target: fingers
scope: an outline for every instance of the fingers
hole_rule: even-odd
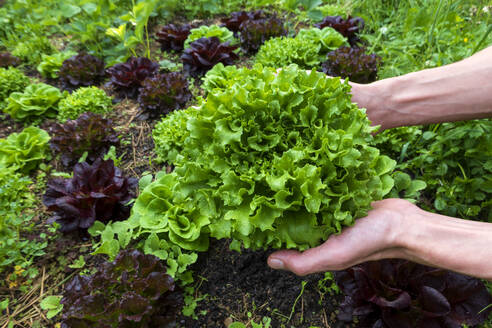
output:
[[[297,275],[302,276],[316,272],[320,272],[324,270],[322,263],[319,258],[319,254],[312,252],[316,249],[312,249],[303,253],[297,251],[289,250],[277,251],[270,255],[268,259],[268,264],[271,268],[285,270],[293,272]]]
[[[267,262],[272,269],[276,269],[290,271],[299,276],[304,276],[312,273],[343,270],[358,264],[369,261],[375,261],[390,258],[402,258],[402,251],[397,248],[383,250],[358,259],[347,259],[343,260],[339,259],[328,259],[319,252],[323,252],[323,246],[319,246],[319,247],[308,250],[302,253],[294,250],[284,250],[275,252],[270,255]]]

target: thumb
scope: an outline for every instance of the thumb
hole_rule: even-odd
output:
[[[323,267],[324,267],[322,252],[322,246],[307,250],[303,253],[293,250],[288,250],[276,251],[269,256],[267,261],[269,266],[274,269],[278,269],[290,271],[297,275],[302,276],[317,272],[325,271]]]

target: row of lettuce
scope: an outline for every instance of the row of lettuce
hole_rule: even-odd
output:
[[[49,135],[39,128],[31,127],[0,141],[1,178],[6,181],[0,200],[17,206],[4,207],[9,214],[0,227],[4,233],[16,233],[8,225],[35,202],[29,190],[29,173],[50,157],[48,144],[71,176],[49,180],[43,201],[64,232],[79,231],[96,237],[95,251],[116,260],[91,277],[78,277],[67,286],[63,323],[66,327],[97,322],[112,325],[173,321],[168,318],[157,318],[170,294],[176,302],[168,309],[171,318],[176,311],[179,296],[173,292],[172,275],[183,286],[194,281],[189,266],[196,261],[199,252],[207,250],[210,238],[230,238],[232,249],[275,247],[304,249],[314,246],[366,214],[371,201],[391,196],[418,200],[426,184],[424,208],[466,218],[491,220],[492,158],[491,124],[489,120],[395,129],[373,136],[367,118],[350,100],[348,85],[319,73],[306,73],[303,69],[321,68],[330,75],[346,77],[361,83],[374,81],[381,61],[379,56],[367,54],[359,34],[364,26],[362,19],[327,17],[315,27],[301,29],[293,38],[278,15],[261,11],[232,13],[220,26],[165,25],[157,34],[162,50],[181,53],[183,72],[160,72],[159,64],[148,59],[132,57],[105,70],[102,60],[91,55],[70,53],[42,57],[38,69],[46,78],[58,78],[63,89],[74,92],[69,94],[47,84],[32,83],[16,68],[4,69],[2,110],[16,120],[29,123],[55,117],[63,124],[54,124]],[[90,86],[101,84],[109,75],[109,86],[118,99],[130,98],[139,101],[142,116],[154,118],[185,106],[192,98],[186,76],[199,77],[207,72],[202,85],[205,95],[195,106],[168,114],[155,128],[153,134],[159,162],[175,167],[173,172],[144,177],[139,181],[140,193],[130,214],[130,200],[136,196],[137,181],[124,175],[105,155],[111,146],[118,146],[119,138],[110,120],[98,116],[112,111],[111,100],[102,89]],[[396,309],[386,303],[357,299],[358,307],[344,307],[345,320],[351,321],[354,313],[369,303],[374,306],[365,319],[416,323],[431,318],[437,323],[476,324],[485,320],[489,311],[476,315],[491,302],[489,294],[478,280],[442,271],[434,272],[460,284],[440,286],[426,280],[430,270],[418,267],[419,291],[408,291],[417,315],[397,319],[383,317],[390,310],[406,310],[410,303]],[[243,54],[256,54],[253,69],[230,67]],[[168,277],[152,257],[133,252],[117,253],[129,246],[166,261]],[[110,287],[132,265],[137,274],[117,289]],[[473,308],[468,315],[455,315],[457,303]],[[434,311],[432,305],[442,303],[442,296],[448,301],[449,311]],[[463,289],[469,291],[464,299],[455,300],[452,295]],[[98,316],[110,303],[114,316]],[[6,269],[15,257],[5,254],[2,264]],[[116,293],[109,296],[99,292],[108,288]],[[83,298],[70,293],[85,289]],[[399,261],[383,264],[400,268]],[[18,64],[16,59],[6,54],[11,63]],[[270,67],[286,67],[280,73]],[[405,289],[396,280],[394,288]],[[100,273],[106,278],[107,285],[98,277]],[[32,262],[31,258],[22,264],[25,268]],[[386,277],[371,276],[376,282]],[[375,292],[386,295],[384,288]]]

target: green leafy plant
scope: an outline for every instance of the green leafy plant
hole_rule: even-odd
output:
[[[229,44],[236,44],[237,42],[233,35],[233,32],[229,30],[225,27],[221,27],[217,25],[212,25],[208,26],[204,25],[197,28],[191,29],[189,34],[184,44],[185,49],[189,48],[191,43],[203,37],[205,38],[216,37],[220,40],[221,43],[229,42]]]
[[[18,133],[12,133],[5,139],[0,139],[0,169],[3,170],[7,168],[14,168],[15,170],[26,174],[37,167],[42,161],[49,158],[49,148],[48,143],[50,138],[47,132],[41,129],[31,126]]]
[[[46,36],[34,36],[18,43],[12,51],[12,55],[20,58],[24,62],[35,67],[42,61],[42,54],[50,55],[56,51],[54,47]]]
[[[30,233],[33,229],[32,215],[30,210],[35,202],[35,196],[30,189],[32,182],[29,178],[19,173],[15,172],[15,168],[10,167],[6,168],[4,167],[0,169],[0,274],[9,273],[8,279],[1,280],[0,285],[11,288],[20,286],[23,281],[28,285],[30,280],[38,274],[37,268],[32,265],[34,258],[45,254],[45,249],[47,244],[42,235],[35,239],[30,239],[25,237],[25,233]]]
[[[417,126],[413,126],[409,127],[399,127],[385,130],[374,136],[373,145],[380,149],[382,153],[394,159],[397,159],[399,163],[403,162],[409,158],[416,156],[417,147],[413,147],[420,139],[422,136],[422,128]]]
[[[366,27],[360,35],[361,39],[366,40],[370,46],[369,52],[378,54],[382,59],[383,64],[378,75],[382,79],[424,69],[453,63],[469,56],[476,51],[484,48],[492,43],[492,34],[487,32],[492,22],[492,17],[489,12],[479,9],[485,7],[484,1],[481,8],[478,3],[471,1],[447,1],[435,0],[429,1],[419,0],[410,2],[375,0],[371,2],[357,0],[353,2],[352,14],[363,17],[366,22]]]
[[[29,83],[29,78],[23,74],[19,69],[11,67],[6,69],[4,68],[0,68],[0,109],[4,108],[6,99],[10,96],[11,93],[18,92],[22,92],[26,88]]]
[[[150,58],[150,41],[148,29],[148,22],[151,15],[159,6],[159,0],[150,0],[148,1],[142,1],[138,2],[132,1],[132,9],[126,14],[119,17],[125,22],[116,28],[109,28],[106,30],[106,34],[120,41],[123,45],[134,57],[138,57],[137,50],[137,46],[143,46],[145,57]],[[130,30],[133,25],[134,30]],[[128,25],[130,28],[126,29]]]
[[[68,50],[70,51],[60,52],[53,55],[48,55],[42,54],[42,60],[37,67],[38,72],[44,77],[47,78],[55,79],[58,77],[58,73],[64,61],[69,58],[77,54],[76,52]]]
[[[104,33],[108,29],[122,23],[118,17],[123,15],[131,10],[132,5],[131,1],[111,0],[113,1],[91,1],[80,3],[81,12],[77,15],[70,18],[70,24],[66,24],[63,28],[65,34],[70,36],[71,45],[74,49],[78,49],[104,60],[107,65],[112,65],[126,60],[129,54],[123,43],[119,42],[119,40]]]
[[[434,126],[424,132],[418,142],[412,144],[409,152],[416,154],[398,166],[426,182],[429,200],[433,203],[433,208],[425,207],[432,210],[436,210],[443,214],[456,217],[480,220],[492,220],[492,150],[491,146],[492,121],[487,119],[464,122],[446,123]]]
[[[165,256],[173,245],[191,253],[208,249],[209,238],[233,238],[231,248],[239,250],[242,244],[245,248],[282,247],[304,249],[315,246],[332,234],[341,231],[343,226],[353,224],[354,220],[367,214],[371,201],[382,198],[394,186],[390,175],[395,163],[369,145],[374,131],[364,112],[351,102],[349,85],[314,71],[309,73],[293,65],[277,73],[275,69],[256,66],[251,77],[223,90],[215,89],[198,106],[171,113],[155,128],[156,151],[161,159],[176,167],[172,173],[160,173],[152,183],[146,185],[135,202],[129,220],[106,226],[112,233],[101,232],[101,245],[97,252],[113,252],[110,247],[122,247],[134,238],[153,245]]]
[[[261,321],[262,322],[257,323],[253,321],[249,321],[248,323],[250,324],[252,328],[270,328],[271,326],[271,318],[267,317],[263,317]],[[243,323],[239,322],[233,322],[227,327],[230,328],[245,328],[248,326]]]
[[[414,203],[419,199],[421,191],[425,189],[427,185],[424,180],[418,180],[412,179],[410,175],[406,173],[398,171],[394,171],[392,176],[394,180],[394,187],[389,194],[388,197],[395,198],[400,198],[408,200]]]
[[[302,29],[295,38],[282,37],[270,39],[263,44],[255,58],[255,62],[265,66],[276,67],[283,67],[292,64],[296,64],[304,68],[312,68],[318,66],[324,59],[328,51],[336,49],[343,45],[347,45],[347,41],[342,35],[331,28],[325,28],[321,30],[316,28]]]
[[[63,96],[59,89],[50,85],[43,83],[38,83],[27,86],[23,92],[12,92],[7,100],[7,105],[4,111],[14,119],[20,121],[31,121],[45,117],[51,118],[56,117],[59,102]]]
[[[71,94],[64,98],[59,102],[57,120],[64,123],[68,119],[77,119],[82,113],[90,112],[103,115],[113,111],[112,100],[105,92],[106,91],[93,86],[91,87],[83,87],[78,89]]]
[[[44,298],[43,299],[40,304],[41,309],[47,311],[46,317],[49,319],[53,318],[61,312],[63,308],[63,304],[59,304],[62,298],[62,296],[48,296]]]
[[[252,75],[254,71],[248,69],[243,67],[239,68],[233,65],[225,66],[221,63],[219,63],[207,72],[203,78],[202,88],[207,94],[211,92],[215,89],[223,90],[235,84],[240,82],[244,79],[248,79]]]

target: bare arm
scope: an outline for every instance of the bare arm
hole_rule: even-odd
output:
[[[428,265],[442,268],[485,279],[492,280],[492,224],[458,219],[427,212],[404,200],[396,199],[389,199],[373,203],[373,208],[367,217],[358,220],[354,226],[345,229],[342,234],[333,236],[320,246],[306,251],[302,253],[290,250],[274,252],[267,261],[272,268],[289,270],[299,275],[305,275],[310,273],[344,269],[363,262],[388,258],[401,258]]]
[[[492,117],[492,46],[462,61],[441,67],[425,70],[379,81],[365,85],[352,83],[353,101],[366,108],[368,116],[374,124],[382,125],[382,129],[403,126],[445,122]]]
[[[347,228],[339,235],[332,236],[322,245],[302,253],[295,251],[277,251],[270,256],[268,262],[272,268],[289,270],[300,275],[323,271],[340,270],[363,262],[388,258],[402,258],[486,279],[492,280],[492,224],[463,220],[426,212],[406,201],[397,199],[388,199],[373,203],[373,208],[367,217],[357,220],[354,226]],[[352,83],[352,100],[367,109],[367,114],[374,124],[381,125],[383,129],[401,126],[434,123],[492,117],[492,46],[471,57],[456,63],[379,81],[366,85]]]

